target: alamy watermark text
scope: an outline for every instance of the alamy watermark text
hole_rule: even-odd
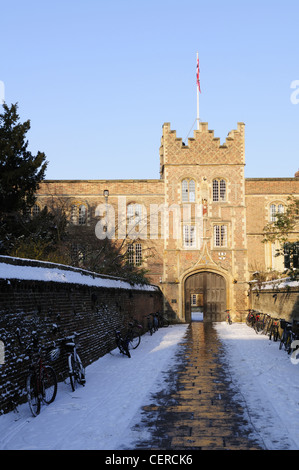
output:
[[[5,87],[4,82],[0,80],[0,105],[2,105],[5,101]]]
[[[291,83],[290,88],[294,90],[291,94],[290,99],[292,104],[296,105],[299,104],[299,80],[293,80]]]

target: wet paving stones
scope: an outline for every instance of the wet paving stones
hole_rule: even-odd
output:
[[[254,431],[245,417],[244,406],[236,400],[235,388],[231,387],[231,378],[222,348],[212,323],[194,322],[187,328],[186,341],[179,346],[176,358],[176,366],[165,373],[165,379],[167,383],[167,390],[163,390],[153,396],[150,403],[143,407],[141,423],[134,429],[142,436],[147,437],[138,439],[134,449],[169,450],[259,450],[264,448],[254,437]]]

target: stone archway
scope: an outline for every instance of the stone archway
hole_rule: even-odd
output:
[[[217,273],[206,271],[191,274],[185,281],[184,287],[185,293],[185,321],[190,323],[195,312],[202,312],[202,318],[204,322],[215,321],[222,321],[225,319],[226,299],[226,282],[224,277]]]

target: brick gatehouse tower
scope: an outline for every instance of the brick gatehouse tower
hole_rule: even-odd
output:
[[[257,270],[283,270],[283,257],[275,257],[276,244],[262,243],[264,226],[275,217],[275,212],[285,210],[290,194],[299,198],[299,174],[288,178],[245,178],[245,123],[238,123],[236,130],[231,131],[223,144],[203,122],[185,144],[168,123],[164,123],[162,130],[160,153],[160,179],[147,180],[46,180],[40,185],[35,210],[39,210],[55,199],[62,200],[71,224],[82,226],[97,237],[105,232],[122,241],[126,236],[130,241],[130,261],[148,269],[151,282],[159,286],[164,294],[164,311],[171,317],[179,321],[190,321],[194,310],[201,311],[205,321],[223,321],[225,308],[231,309],[232,317],[239,318],[248,307],[248,282],[252,273]],[[111,222],[107,215],[112,216],[113,231],[106,229]],[[84,248],[84,235],[80,246]],[[292,235],[298,238],[298,231]]]

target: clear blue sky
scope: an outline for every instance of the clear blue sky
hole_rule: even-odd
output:
[[[5,85],[5,100],[7,104],[18,102],[21,121],[30,119],[29,148],[34,154],[39,150],[45,152],[48,160],[47,179],[138,179],[159,178],[159,149],[163,122],[170,122],[178,137],[186,138],[196,118],[196,52],[199,52],[201,76],[200,116],[223,142],[229,131],[236,128],[238,120],[246,123],[246,177],[292,177],[299,167],[299,105],[291,104],[291,83],[299,78],[299,0],[204,1],[200,0],[25,0],[1,0],[0,5],[0,30],[1,46],[0,79]]]

